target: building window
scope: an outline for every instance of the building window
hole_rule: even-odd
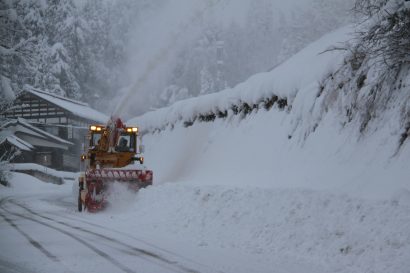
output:
[[[58,131],[59,131],[58,135],[60,138],[67,139],[68,133],[68,128],[66,127],[58,127]]]
[[[40,152],[35,155],[35,162],[38,164],[45,166],[51,166],[51,157],[52,157],[50,152]]]
[[[70,125],[68,125],[67,128],[67,138],[69,139],[73,139],[73,127]]]
[[[47,126],[46,128],[45,126],[45,131],[47,131],[47,132],[56,136],[58,136],[59,131],[58,127],[52,126]]]

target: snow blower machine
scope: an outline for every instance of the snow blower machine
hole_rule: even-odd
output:
[[[126,185],[135,192],[142,188],[152,185],[153,177],[153,172],[144,166],[143,145],[138,146],[138,127],[128,127],[118,118],[111,118],[106,126],[96,125],[91,125],[87,137],[89,139],[88,144],[84,147],[85,152],[81,157],[81,169],[79,180],[78,211],[87,210],[90,212],[95,212],[101,210],[106,207],[108,203],[107,198],[110,193],[109,188],[115,181]],[[137,162],[141,164],[134,164]]]

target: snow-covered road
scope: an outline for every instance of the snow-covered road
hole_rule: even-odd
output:
[[[140,243],[126,243],[130,241],[138,241],[138,239],[123,235],[121,237],[120,231],[110,230],[86,221],[79,221],[79,219],[65,217],[64,215],[46,214],[34,211],[26,206],[12,199],[2,199],[3,203],[1,216],[14,230],[7,230],[3,234],[10,234],[9,238],[16,238],[11,234],[17,232],[33,247],[43,254],[37,261],[46,267],[57,267],[52,271],[75,272],[91,272],[95,271],[104,272],[139,272],[142,268],[144,272],[197,272],[197,270],[186,267],[175,260],[170,260],[149,249],[137,247]],[[32,256],[21,255],[21,248],[18,255],[20,261],[25,257],[32,259]],[[25,267],[24,272],[29,272],[34,270]],[[43,268],[37,268],[44,273]],[[18,265],[13,268],[18,269]]]
[[[153,272],[324,272],[320,266],[290,256],[270,255],[262,255],[258,253],[251,253],[235,247],[220,247],[208,245],[204,239],[200,244],[193,240],[192,229],[196,229],[194,224],[187,230],[186,237],[174,232],[175,226],[169,226],[169,233],[165,221],[160,229],[150,228],[152,222],[144,223],[145,218],[134,218],[136,196],[125,196],[125,202],[98,214],[82,213],[77,212],[72,193],[72,181],[62,185],[48,184],[26,175],[17,173],[12,177],[12,189],[0,188],[0,272]],[[158,207],[152,206],[154,218],[162,213],[157,211]],[[129,207],[124,205],[130,201]],[[141,221],[141,229],[137,227]]]
[[[79,214],[75,212],[75,205],[72,199],[70,187],[61,187],[66,191],[58,191],[55,185],[45,185],[57,191],[51,192],[27,194],[17,196],[11,195],[0,199],[1,238],[0,271],[5,272],[214,272],[214,270],[197,263],[177,253],[162,248],[156,244],[148,243],[150,238],[144,238],[140,236],[138,230],[129,230],[125,227],[121,228],[115,228],[103,224],[99,221],[93,221],[94,215],[87,214]]]
[[[112,200],[115,205],[100,213],[77,212],[73,192],[73,181],[67,181],[62,185],[47,184],[27,175],[15,173],[11,181],[12,188],[0,188],[0,272],[227,272],[272,272],[279,273],[302,272],[396,272],[405,273],[410,266],[410,218],[408,213],[410,206],[410,194],[404,192],[391,200],[375,201],[317,191],[223,186],[194,186],[181,183],[167,183],[143,189],[136,195],[121,191],[121,185],[117,188],[118,200]]]

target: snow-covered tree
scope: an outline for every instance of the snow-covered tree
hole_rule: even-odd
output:
[[[13,97],[12,93],[17,93],[26,84],[51,92],[86,101],[101,109],[108,109],[112,101],[108,99],[116,95],[119,90],[131,85],[136,75],[130,73],[129,58],[138,47],[138,39],[145,39],[146,35],[159,35],[140,28],[148,17],[155,25],[157,13],[164,15],[160,8],[170,4],[169,0],[154,1],[146,0],[86,0],[82,1],[68,0],[2,0],[0,4],[0,81],[0,98]],[[226,25],[205,15],[195,22],[183,22],[197,30],[195,35],[183,35],[171,52],[179,57],[164,58],[166,68],[161,68],[161,81],[157,81],[148,75],[149,84],[139,91],[139,97],[143,96],[150,99],[139,112],[155,107],[167,105],[176,98],[184,98],[186,91],[188,97],[219,91],[237,84],[253,74],[268,70],[289,57],[308,43],[345,22],[346,15],[339,12],[349,9],[351,0],[311,0],[311,5],[305,5],[303,9],[293,8],[293,16],[287,11],[281,11],[280,6],[269,0],[247,1],[245,5],[249,10],[243,13],[241,20],[233,20]],[[137,48],[129,47],[134,42]],[[134,33],[135,28],[140,30]]]
[[[368,57],[376,59],[388,67],[388,70],[393,71],[393,74],[400,70],[403,64],[410,64],[410,1],[406,0],[357,0],[355,7],[356,11],[367,16],[362,28],[364,30],[359,30],[357,34],[357,38],[360,42],[356,49],[367,53]]]
[[[339,1],[337,0],[312,0],[311,4],[307,7],[294,9],[288,17],[283,14],[279,14],[279,18],[280,32],[283,36],[278,58],[278,62],[282,62],[300,50],[309,43],[319,38],[323,35],[339,27],[348,23],[350,19],[349,14],[353,6],[354,0]]]
[[[33,72],[36,68],[37,62],[36,46],[38,41],[32,30],[38,28],[42,27],[41,19],[37,17],[40,12],[40,6],[29,2],[21,0],[19,1],[2,1],[0,4],[0,22],[2,27],[0,29],[0,60],[1,98],[12,98],[11,90],[19,90],[25,84],[33,82]]]
[[[21,153],[19,149],[13,146],[7,147],[3,144],[0,144],[0,151],[2,152],[0,155],[0,184],[5,185],[3,186],[8,186],[8,180],[10,176],[10,174],[8,164],[17,156]],[[1,119],[0,121],[0,125],[2,125],[3,121]],[[1,134],[0,136],[0,141],[1,139]]]
[[[203,94],[213,93],[215,91],[215,87],[214,80],[212,75],[207,68],[208,67],[203,67],[200,72],[200,92],[198,92],[202,95]]]
[[[159,99],[161,100],[160,103],[162,105],[168,105],[172,104],[177,101],[189,98],[190,96],[187,88],[180,88],[179,86],[175,85],[168,85],[163,91],[160,95]]]
[[[78,17],[78,12],[77,8],[74,4],[73,0],[49,0],[48,5],[45,11],[46,21],[46,32],[50,48],[47,53],[46,60],[47,67],[45,70],[45,78],[49,79],[54,78],[49,84],[43,87],[52,92],[62,94],[77,99],[81,98],[80,85],[75,74],[76,70],[80,70],[77,74],[81,71],[79,57],[83,43],[83,37],[78,29],[81,27],[81,22]]]

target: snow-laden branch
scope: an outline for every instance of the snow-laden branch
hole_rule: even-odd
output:
[[[11,48],[8,48],[4,45],[0,45],[0,54],[3,56],[8,56],[15,55],[21,53],[25,53],[21,51],[22,48],[28,44],[35,41],[36,39],[35,37],[31,37],[25,40],[22,40]]]

